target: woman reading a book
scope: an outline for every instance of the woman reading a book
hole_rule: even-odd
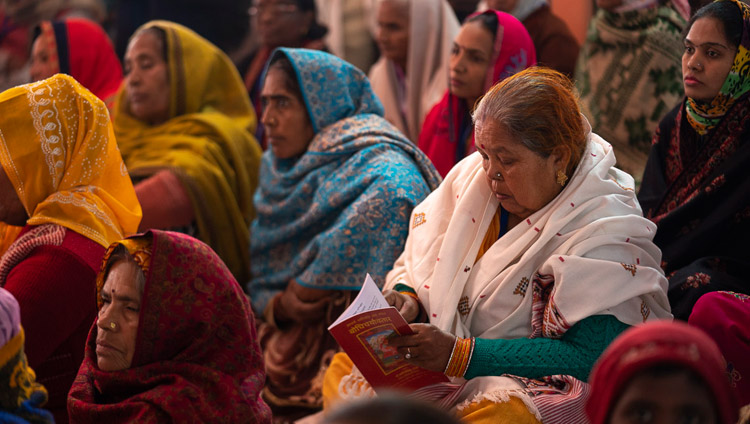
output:
[[[270,410],[259,396],[265,378],[253,315],[246,296],[228,268],[213,250],[201,241],[180,233],[154,230],[148,233],[113,243],[105,253],[102,268],[97,277],[98,316],[88,336],[84,359],[68,398],[68,412],[73,423],[101,423],[222,422],[266,424],[271,422]]]
[[[268,137],[269,147],[262,158],[259,188],[254,197],[257,215],[251,227],[251,253],[252,277],[247,287],[256,315],[264,317],[259,333],[269,376],[264,395],[277,416],[286,414],[282,409],[301,408],[305,414],[321,407],[320,380],[337,345],[326,329],[346,307],[368,272],[381,284],[403,248],[408,231],[410,212],[439,184],[440,178],[428,158],[401,133],[383,118],[383,109],[364,74],[352,65],[326,53],[310,50],[280,48],[272,54],[261,93],[263,108],[262,122]]]
[[[643,218],[633,190],[633,177],[614,168],[615,160],[611,145],[593,133],[581,113],[569,79],[548,68],[529,68],[499,83],[482,99],[474,113],[477,151],[455,166],[438,189],[414,209],[405,249],[386,278],[385,299],[399,310],[416,334],[391,338],[391,342],[407,362],[448,375],[452,383],[418,389],[417,395],[452,407],[464,421],[476,422],[555,423],[582,422],[588,372],[605,347],[625,328],[646,321],[671,318],[666,293],[666,279],[659,267],[660,253],[652,241],[656,225]],[[323,382],[326,406],[374,393],[346,355],[335,356]]]

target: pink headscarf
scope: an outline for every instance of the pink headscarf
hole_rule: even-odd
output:
[[[0,286],[0,347],[4,346],[9,341],[20,331],[20,308],[18,303],[12,294]]]
[[[658,321],[637,326],[626,331],[613,342],[605,351],[594,366],[590,380],[592,394],[586,405],[586,412],[592,424],[602,424],[606,422],[612,409],[622,392],[635,374],[656,364],[670,364],[681,365],[694,372],[704,381],[708,389],[714,396],[714,401],[718,410],[720,422],[726,424],[736,423],[739,409],[725,374],[725,362],[716,344],[702,331],[681,322]]]

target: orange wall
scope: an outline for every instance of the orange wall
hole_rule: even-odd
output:
[[[583,44],[588,24],[592,14],[593,6],[593,0],[550,0],[551,9],[554,13],[565,21],[578,40],[580,44]]]

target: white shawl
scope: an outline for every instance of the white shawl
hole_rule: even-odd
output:
[[[391,288],[398,283],[407,284],[416,290],[434,325],[461,337],[473,336],[492,339],[529,337],[535,330],[532,326],[532,289],[539,275],[554,278],[552,290],[544,307],[543,336],[558,338],[575,323],[594,314],[610,314],[627,324],[634,325],[648,320],[672,318],[666,294],[667,281],[660,267],[661,252],[652,242],[657,226],[643,217],[633,189],[633,178],[615,168],[615,157],[611,146],[596,134],[590,134],[585,153],[570,182],[555,199],[504,235],[474,264],[478,251],[498,205],[488,186],[480,155],[475,153],[457,164],[439,188],[412,211],[412,226],[403,252],[388,275],[385,287]],[[464,296],[464,311],[468,299],[468,314],[463,315],[456,309]]]
[[[509,231],[493,244],[475,265],[475,258],[499,203],[488,187],[480,153],[474,153],[456,165],[436,191],[414,209],[405,249],[386,278],[385,288],[392,288],[398,283],[407,284],[416,290],[433,324],[460,337],[474,336],[491,339],[509,339],[535,337],[559,338],[574,324],[592,315],[608,314],[627,324],[633,325],[649,320],[672,319],[666,294],[667,281],[660,267],[661,251],[651,242],[657,227],[643,216],[633,190],[634,182],[631,176],[615,168],[615,158],[611,145],[595,134],[590,134],[584,155],[568,185],[554,200]],[[582,410],[590,389],[587,384],[570,376],[556,375],[533,382],[513,376],[491,376],[452,380],[456,391],[440,400],[441,405],[463,409],[469,404],[487,399],[497,403],[507,401],[510,396],[519,397],[544,424],[570,424],[587,422]],[[374,395],[356,369],[340,383],[339,394],[343,397]],[[417,391],[421,397],[442,389],[430,386]]]
[[[406,117],[402,113],[397,94],[398,82],[393,63],[384,57],[374,64],[369,73],[369,78],[374,91],[383,104],[386,118],[416,144],[425,117],[432,107],[443,95],[448,88],[448,73],[450,53],[453,41],[459,30],[460,25],[452,9],[446,0],[410,0],[410,17],[409,40],[406,75]]]

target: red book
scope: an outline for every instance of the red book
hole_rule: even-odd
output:
[[[408,324],[395,308],[388,305],[377,286],[368,274],[359,294],[348,308],[328,329],[362,374],[374,389],[406,389],[411,390],[437,383],[450,381],[444,374],[428,370],[409,363],[400,355],[396,349],[388,345],[388,337],[396,333],[401,335],[413,334]]]

